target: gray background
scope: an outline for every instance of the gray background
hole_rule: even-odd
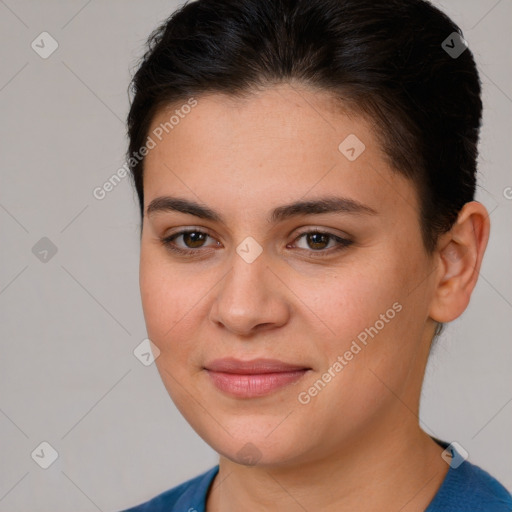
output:
[[[194,433],[170,401],[154,365],[145,367],[132,352],[146,336],[138,286],[138,213],[136,198],[127,177],[100,202],[91,193],[123,165],[126,143],[124,121],[128,108],[127,85],[148,34],[179,5],[168,0],[51,1],[0,0],[0,96],[1,222],[0,320],[0,512],[115,511],[141,502],[215,465],[217,454]],[[492,231],[480,278],[466,313],[447,328],[430,360],[423,395],[421,418],[425,429],[443,439],[458,442],[469,452],[469,457],[512,489],[511,447],[512,401],[511,373],[512,283],[511,199],[511,156],[512,92],[510,49],[512,42],[512,0],[446,0],[437,3],[460,25],[481,69],[485,110],[480,159],[480,185],[477,198],[491,211]],[[43,440],[49,442],[60,455],[48,469],[41,469],[30,456]],[[42,31],[48,31],[60,46],[48,59],[42,59],[30,46]],[[45,236],[57,247],[57,253],[42,262],[33,252],[34,245]]]

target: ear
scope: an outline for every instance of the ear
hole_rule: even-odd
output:
[[[429,315],[434,320],[438,322],[449,322],[460,316],[464,311],[469,303],[471,295],[477,281],[484,253],[488,242],[490,231],[490,224],[489,215],[485,207],[476,200],[465,204],[459,213],[457,221],[449,231],[440,237],[434,257],[437,259],[437,273]]]

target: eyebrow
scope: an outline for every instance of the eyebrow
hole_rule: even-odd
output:
[[[373,215],[377,215],[379,213],[372,208],[355,200],[344,197],[328,196],[306,201],[298,201],[277,207],[272,211],[267,221],[270,224],[279,222],[294,217],[305,215],[328,213],[337,213]],[[225,222],[221,214],[204,205],[188,199],[170,196],[162,196],[153,199],[147,208],[146,213],[148,217],[160,212],[168,212],[175,211],[195,216],[204,219],[225,224]]]

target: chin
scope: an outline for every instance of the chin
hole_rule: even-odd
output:
[[[278,433],[279,427],[272,432],[273,427],[269,428],[267,422],[257,422],[248,417],[244,425],[238,422],[236,429],[227,422],[222,422],[222,418],[217,418],[226,430],[220,426],[216,426],[213,432],[211,423],[207,424],[202,423],[197,428],[190,422],[200,437],[220,455],[238,464],[249,466],[282,466],[297,460],[306,449],[305,440],[294,439],[289,427]]]

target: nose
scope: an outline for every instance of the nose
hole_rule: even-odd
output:
[[[254,333],[283,326],[289,320],[290,307],[286,292],[287,288],[279,277],[279,271],[270,267],[269,261],[264,250],[257,259],[250,263],[246,261],[236,253],[233,254],[233,262],[232,267],[216,289],[217,295],[212,303],[209,319],[231,332],[241,336],[249,336]]]

